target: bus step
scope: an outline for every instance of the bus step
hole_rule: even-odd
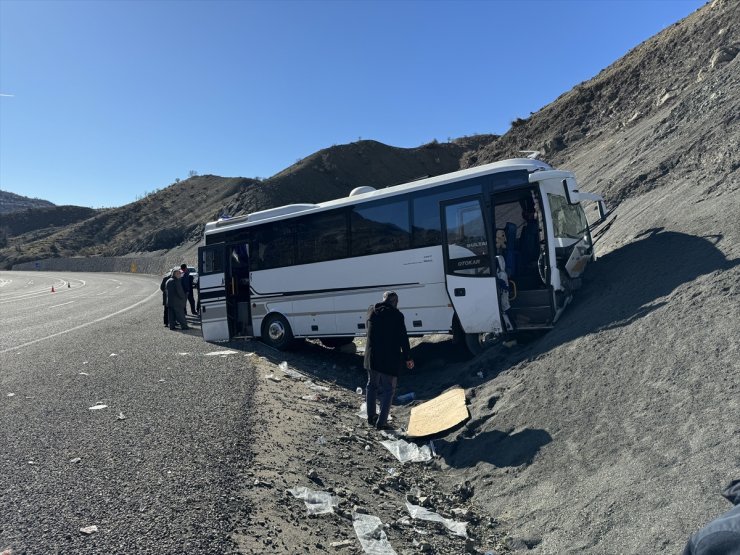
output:
[[[551,303],[551,292],[547,289],[542,289],[540,290],[522,290],[517,292],[516,298],[510,301],[512,308],[539,307],[549,306]]]
[[[552,323],[553,313],[550,306],[534,306],[536,307],[516,308],[512,307],[508,312],[509,316],[513,319],[516,327],[537,326],[549,325]]]

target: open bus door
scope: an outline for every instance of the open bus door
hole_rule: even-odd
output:
[[[479,351],[490,341],[502,332],[501,316],[496,272],[494,271],[489,236],[480,198],[472,198],[465,200],[458,200],[442,203],[442,210],[443,247],[447,290],[462,330],[465,334],[466,345],[473,354]]]
[[[199,296],[202,334],[205,341],[226,341],[230,339],[227,309],[226,276],[227,267],[226,258],[226,249],[223,243],[198,248]]]
[[[199,248],[198,254],[199,264],[199,284],[202,334],[206,341],[225,341],[235,337],[252,337],[248,251],[245,244],[228,244],[220,243]]]

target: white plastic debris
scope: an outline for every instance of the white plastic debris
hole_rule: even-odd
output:
[[[88,376],[89,374],[85,372],[79,372],[79,375]]]
[[[81,458],[80,457],[77,457],[70,459],[69,463],[75,464],[81,462]]]
[[[178,352],[177,354],[180,356],[186,356],[190,353],[186,352]]]
[[[423,507],[411,504],[406,500],[406,506],[412,518],[417,519],[443,523],[442,524],[455,535],[462,537],[467,538],[466,528],[467,523],[453,520],[445,518],[438,514]]]
[[[98,528],[96,525],[93,525],[81,528],[80,527],[80,532],[84,534],[89,535],[98,532]]]
[[[233,354],[237,354],[237,352],[232,350],[224,350],[220,351],[216,351],[210,352],[205,354],[205,356],[224,356]]]
[[[7,397],[14,397],[15,395],[15,393],[9,393],[8,392]]]
[[[310,380],[307,383],[307,385],[310,389],[318,391],[323,391],[327,392],[331,390],[330,389],[329,387],[317,384]]]
[[[313,490],[302,486],[286,490],[295,497],[304,500],[309,515],[331,513],[338,504],[337,499],[326,492]]]
[[[273,373],[271,373],[267,375],[266,374],[265,378],[275,382],[279,382],[282,381],[280,377],[277,376]]]
[[[353,512],[353,526],[364,552],[371,555],[396,555],[395,551],[387,540],[387,536],[384,530],[382,521],[376,516]]]
[[[322,398],[319,395],[314,393],[315,394],[310,394],[304,395],[300,398],[303,400],[310,401],[318,401]]]
[[[104,404],[99,403],[91,407],[89,407],[89,410],[99,410],[103,409],[108,408],[108,406]]]
[[[330,547],[336,548],[348,546],[352,545],[352,540],[346,539],[347,540],[335,541],[330,543]]]
[[[385,447],[401,462],[423,462],[431,460],[432,456],[430,448],[427,444],[420,447],[413,443],[410,443],[402,439],[399,439],[394,441],[390,440],[379,442]]]
[[[125,415],[121,412],[120,411],[117,417],[118,420],[124,420],[126,419]]]
[[[279,365],[280,370],[286,375],[292,378],[297,379],[303,379],[304,376],[295,370],[290,368],[289,367],[287,361],[282,361]]]
[[[109,359],[110,357],[114,357],[118,356],[117,353],[112,353],[109,355]]]
[[[356,393],[359,395],[361,395],[363,394],[363,390],[362,387],[357,387],[356,389]]]

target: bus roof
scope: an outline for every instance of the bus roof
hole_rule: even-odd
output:
[[[526,170],[530,172],[552,170],[551,166],[539,160],[524,158],[518,158],[499,161],[432,177],[391,186],[376,190],[369,187],[362,187],[362,192],[357,192],[350,196],[314,204],[303,203],[286,205],[227,219],[206,223],[204,235],[214,232],[226,231],[232,227],[236,228],[247,227],[251,224],[266,222],[272,220],[279,220],[288,215],[303,215],[328,209],[357,204],[373,200],[455,182],[464,179],[473,178],[505,171]]]

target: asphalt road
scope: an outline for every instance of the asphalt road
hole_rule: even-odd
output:
[[[204,342],[196,323],[190,332],[171,331],[163,326],[159,277],[129,274],[0,272],[0,551],[10,547],[13,553],[228,553],[233,551],[230,532],[249,510],[241,494],[244,473],[249,464],[249,409],[255,374],[245,352],[220,356],[225,347]],[[97,531],[86,535],[80,529],[96,525]]]

